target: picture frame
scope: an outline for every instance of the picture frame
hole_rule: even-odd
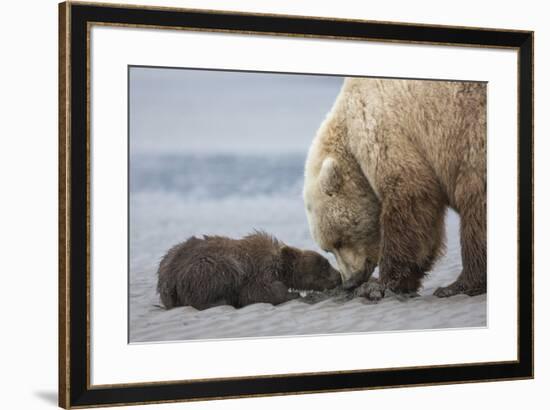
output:
[[[534,378],[533,259],[534,194],[533,189],[533,83],[533,32],[504,29],[441,26],[281,15],[256,14],[219,11],[72,2],[59,4],[59,405],[64,408],[106,406],[328,392],[383,388],[525,379]],[[466,362],[462,363],[327,370],[221,377],[174,379],[169,377],[146,382],[92,383],[93,334],[91,245],[95,214],[91,211],[92,178],[91,103],[94,97],[91,91],[91,28],[95,26],[140,29],[159,31],[164,29],[195,33],[215,33],[226,35],[280,37],[290,39],[332,40],[342,42],[367,42],[394,45],[425,45],[457,48],[469,47],[485,50],[507,50],[517,53],[517,198],[517,313],[516,340],[517,356],[514,360]],[[110,272],[115,275],[125,272]]]

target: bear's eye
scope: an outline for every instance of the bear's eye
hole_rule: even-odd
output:
[[[340,249],[342,246],[342,242],[343,241],[339,240],[334,243],[333,248],[336,250]]]

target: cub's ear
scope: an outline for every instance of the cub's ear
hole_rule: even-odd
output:
[[[329,157],[323,161],[319,175],[319,182],[321,190],[327,195],[332,196],[338,192],[343,182],[343,178],[341,172],[337,163],[333,158]]]
[[[284,245],[281,249],[281,255],[282,259],[286,264],[290,264],[296,260],[300,257],[300,252],[298,249]]]

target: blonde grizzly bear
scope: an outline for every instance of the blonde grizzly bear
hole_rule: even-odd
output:
[[[375,300],[382,298],[386,289],[405,295],[415,295],[424,277],[444,250],[444,218],[447,206],[460,214],[462,271],[454,283],[436,290],[435,295],[445,297],[460,293],[474,295],[486,292],[486,83],[415,80],[347,78],[331,111],[321,126],[310,148],[305,169],[304,202],[312,236],[321,248],[335,255],[346,287],[353,288],[361,285],[360,289],[367,298]],[[378,264],[380,279],[369,278]]]

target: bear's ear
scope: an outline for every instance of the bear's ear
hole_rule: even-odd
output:
[[[281,257],[282,259],[285,263],[286,264],[290,265],[294,263],[294,261],[298,259],[300,255],[300,251],[298,249],[285,245],[281,247]]]
[[[327,195],[332,196],[338,192],[343,182],[343,179],[338,165],[336,161],[332,158],[328,157],[323,161],[319,175],[319,182],[321,190]]]

